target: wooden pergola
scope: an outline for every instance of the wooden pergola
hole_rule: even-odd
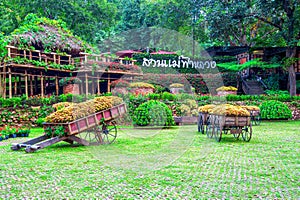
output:
[[[34,95],[41,95],[42,97],[48,94],[60,95],[59,79],[66,77],[76,77],[81,80],[80,89],[80,94],[92,94],[106,92],[110,92],[110,85],[111,81],[116,80],[124,76],[130,78],[142,75],[141,71],[135,71],[136,67],[134,64],[135,61],[125,61],[121,58],[115,59],[102,55],[90,54],[82,52],[78,58],[68,54],[58,54],[53,52],[47,53],[37,50],[20,49],[13,46],[7,46],[8,53],[7,56],[7,61],[0,64],[0,95],[4,98],[16,96],[26,95],[26,97]],[[69,65],[77,66],[75,70],[56,69],[51,67],[51,62],[61,66],[65,65]],[[129,70],[110,69],[104,66],[108,66],[112,63],[119,63],[127,66]],[[48,65],[41,67],[36,65],[29,61],[38,61],[46,63]],[[18,62],[18,57],[29,62],[25,63]],[[101,67],[99,63],[105,63],[106,65]]]

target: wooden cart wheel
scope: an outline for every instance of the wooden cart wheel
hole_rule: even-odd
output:
[[[103,123],[102,127],[101,128],[102,144],[110,144],[115,141],[115,140],[117,136],[117,129],[115,121],[112,121],[108,123]]]
[[[240,136],[240,133],[236,133],[232,134],[234,138],[238,140]],[[236,129],[240,129],[240,127],[236,127]]]
[[[212,121],[213,117],[211,116],[209,117],[208,117],[207,121],[206,130],[206,134],[208,138],[212,138],[213,136],[213,126]]]
[[[261,119],[260,115],[258,115],[253,118],[255,118],[254,121],[255,125],[260,125],[261,123]]]
[[[98,129],[99,128],[95,127],[90,129],[89,129],[84,132],[80,132],[82,133],[78,134],[78,137],[82,139],[87,142],[88,142],[88,145],[98,145],[102,143],[102,139],[101,134]]]
[[[202,132],[200,133],[204,134],[204,120],[202,115],[199,116],[198,128],[198,132]]]
[[[252,126],[250,123],[250,126],[245,126],[242,130],[242,137],[244,141],[249,142],[251,140],[252,134]]]
[[[214,137],[217,142],[220,142],[221,140],[222,135],[222,131],[223,127],[222,128],[221,119],[220,121],[219,117],[216,117],[214,121]]]

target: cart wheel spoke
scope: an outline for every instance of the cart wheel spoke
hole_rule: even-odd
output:
[[[249,142],[251,140],[252,134],[252,126],[250,123],[250,126],[243,129],[242,132],[242,137],[244,141]]]
[[[101,131],[102,129],[101,135],[102,133],[102,140],[103,144],[111,144],[116,139],[117,135],[117,130],[116,126],[114,122],[112,122],[111,125],[107,125],[105,124],[103,125]]]
[[[261,118],[259,114],[258,116],[256,116],[255,120],[255,124],[258,125],[260,125],[261,121]]]
[[[201,119],[199,119],[198,128],[198,132],[202,132],[200,133],[204,134],[204,122],[202,114],[199,118]]]
[[[213,136],[213,130],[212,117],[209,117],[207,120],[206,130],[206,134],[208,138],[212,138]]]
[[[238,140],[239,140],[240,134],[241,133],[234,133],[232,134],[235,139]],[[240,128],[235,128],[238,129],[240,130]]]
[[[222,129],[220,127],[216,126],[214,132],[214,137],[217,142],[220,142],[221,141],[222,133]]]
[[[214,134],[214,137],[217,142],[220,142],[221,141],[222,133],[222,128],[221,119],[218,118],[220,117],[216,117],[214,121],[214,132],[213,130]]]

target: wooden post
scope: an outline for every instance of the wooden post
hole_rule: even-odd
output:
[[[100,88],[99,77],[99,73],[97,76],[97,94],[100,95]]]
[[[85,85],[86,83],[85,87],[87,88],[85,88],[86,90],[85,92],[87,97],[88,93],[88,75],[89,74],[85,73]]]
[[[32,51],[29,51],[29,59],[32,60]]]
[[[9,46],[8,49],[8,57],[11,57],[11,50]]]
[[[84,81],[85,80],[81,78],[80,89],[81,90],[80,94],[84,94],[83,85]]]
[[[42,71],[41,74],[41,97],[44,97],[44,79]]]
[[[58,97],[59,93],[59,84],[58,77],[56,74],[55,81],[56,94]]]
[[[17,87],[18,89],[17,84],[17,75],[14,75],[14,94],[16,97],[17,93]]]
[[[11,69],[9,66],[8,70],[9,76],[9,98],[12,98],[12,80]]]
[[[20,94],[22,94],[22,76],[19,76],[19,80],[17,84],[18,84],[19,95]]]
[[[33,96],[33,76],[30,76],[30,95]]]
[[[95,83],[94,78],[93,76],[92,81],[92,94],[95,94],[95,86],[94,81]]]
[[[3,97],[5,100],[6,96],[6,65],[4,62],[3,73]]]
[[[110,86],[111,82],[110,78],[110,74],[108,74],[108,87],[107,85],[108,89],[107,87],[107,92],[110,92]]]
[[[28,77],[27,70],[25,70],[25,93],[27,99],[28,97]]]
[[[34,84],[35,88],[34,86],[35,89],[34,93],[37,94],[38,92],[38,76],[34,76]]]

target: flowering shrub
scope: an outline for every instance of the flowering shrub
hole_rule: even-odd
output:
[[[172,88],[180,88],[184,87],[184,85],[179,83],[174,83],[169,86]]]
[[[127,81],[122,79],[117,79],[119,80],[112,81],[111,84],[112,87],[118,86],[119,87],[127,87],[131,84]]]
[[[132,88],[149,88],[154,89],[154,86],[152,84],[141,82],[133,82],[135,83],[131,83],[130,86]]]
[[[217,91],[237,91],[237,88],[232,86],[224,86],[217,88]]]

